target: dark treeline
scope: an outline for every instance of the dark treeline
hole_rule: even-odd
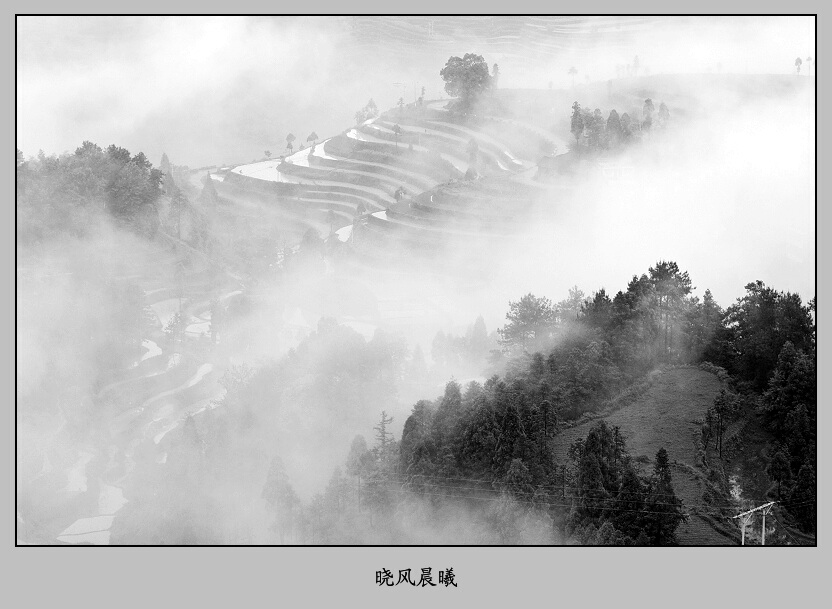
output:
[[[814,297],[804,306],[799,295],[777,291],[758,281],[745,286],[746,294],[720,315],[720,323],[703,351],[703,359],[722,367],[731,375],[731,390],[717,397],[703,424],[702,437],[705,449],[711,441],[721,457],[724,448],[723,437],[730,423],[752,412],[758,415],[763,426],[771,435],[767,473],[773,485],[768,497],[782,502],[801,530],[812,533],[815,528],[816,475],[817,381],[816,307]]]
[[[607,498],[629,493],[645,499],[635,509],[647,512],[626,522],[605,517],[602,507],[579,509],[567,519],[573,533],[582,526],[600,527],[609,519],[621,535],[615,536],[607,529],[602,538],[628,542],[671,543],[675,525],[643,524],[660,510],[644,507],[652,489],[671,496],[669,471],[657,471],[650,480],[640,480],[628,467],[622,440],[614,429],[594,428],[585,442],[572,447],[570,464],[555,464],[550,445],[560,426],[623,400],[646,372],[662,364],[692,364],[709,361],[725,368],[731,391],[718,397],[707,418],[712,426],[714,413],[725,414],[722,402],[736,403],[730,418],[762,416],[772,435],[771,458],[778,486],[790,479],[790,471],[798,472],[790,508],[804,530],[813,525],[816,404],[814,299],[805,307],[797,294],[780,293],[757,282],[746,286],[747,294],[726,310],[721,310],[707,290],[702,300],[691,296],[692,280],[674,262],[660,261],[645,274],[633,277],[625,290],[610,298],[603,289],[581,302],[582,294],[574,287],[569,298],[554,306],[548,299],[528,295],[511,304],[507,324],[500,332],[504,349],[509,356],[502,379],[494,375],[482,386],[472,382],[465,390],[450,382],[442,398],[417,403],[403,430],[396,472],[418,488],[431,489],[431,479],[455,486],[454,480],[481,480],[487,485],[510,485],[514,499],[526,501],[541,495],[549,501],[552,486],[567,487],[571,478],[578,498],[594,487]],[[678,511],[664,505],[676,516],[660,516],[678,524]],[[657,469],[668,456],[656,456]]]
[[[648,98],[644,102],[640,119],[634,112],[632,116],[627,111],[620,115],[616,109],[612,109],[606,119],[601,110],[597,108],[593,111],[582,107],[577,101],[573,103],[570,130],[576,141],[576,151],[599,152],[603,150],[615,150],[629,145],[650,134],[654,128],[661,130],[666,128],[670,120],[670,111],[663,101],[656,110],[652,99]]]
[[[83,235],[95,215],[105,209],[114,218],[139,229],[150,236],[159,228],[156,204],[162,193],[163,175],[161,170],[153,167],[143,153],[133,155],[126,149],[111,144],[106,150],[86,140],[73,154],[45,156],[41,151],[36,158],[24,161],[22,153],[18,149],[17,160],[17,188],[18,238],[38,240],[56,233]]]
[[[41,150],[36,157],[25,159],[21,151],[17,150],[16,173],[17,234],[19,243],[27,245],[62,236],[88,237],[103,220],[115,221],[116,225],[147,237],[153,237],[161,229],[202,249],[206,249],[208,225],[204,207],[217,203],[218,197],[209,179],[198,199],[203,206],[193,205],[197,197],[193,187],[187,183],[187,168],[173,166],[164,154],[159,168],[155,168],[142,152],[132,154],[126,149],[113,144],[105,149],[90,141],[85,141],[72,153],[46,156]]]
[[[502,371],[481,384],[449,382],[440,398],[416,402],[397,441],[385,405],[393,399],[393,380],[406,372],[402,345],[385,340],[343,342],[345,328],[328,322],[276,367],[264,367],[228,390],[223,408],[211,412],[214,419],[236,420],[239,412],[260,440],[240,440],[231,452],[242,464],[257,446],[259,463],[271,464],[250,482],[266,501],[272,539],[295,543],[502,543],[672,544],[685,510],[674,493],[669,466],[674,456],[660,449],[648,474],[629,455],[620,431],[600,422],[570,448],[565,463],[554,459],[558,433],[582,419],[636,398],[648,372],[664,365],[700,364],[721,374],[729,391],[720,394],[702,426],[706,453],[721,416],[724,426],[740,417],[762,419],[769,434],[768,468],[792,523],[809,532],[814,524],[815,335],[814,300],[806,307],[797,295],[774,291],[758,282],[746,286],[747,294],[723,311],[706,290],[703,300],[691,295],[692,281],[674,262],[660,261],[611,298],[603,289],[587,298],[576,288],[558,305],[530,294],[511,304],[501,336],[501,354],[491,360]],[[325,489],[307,502],[300,500],[279,456],[288,442],[275,440],[282,422],[322,400],[330,406],[307,424],[333,439],[337,430],[381,410],[372,443],[356,435],[343,466],[335,471]],[[210,441],[195,458],[208,459]],[[311,357],[322,348],[327,357]],[[203,437],[213,436],[208,424]]]

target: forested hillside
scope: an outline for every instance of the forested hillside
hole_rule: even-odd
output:
[[[736,543],[736,531],[724,522],[743,504],[732,499],[726,431],[735,421],[760,419],[765,427],[764,458],[769,463],[770,497],[780,497],[779,519],[796,534],[812,532],[814,524],[814,400],[815,332],[813,304],[753,282],[747,286],[747,295],[724,311],[706,293],[704,300],[689,296],[692,280],[672,262],[660,261],[610,298],[603,290],[585,298],[577,289],[559,304],[529,295],[511,304],[499,349],[488,364],[495,373],[485,383],[449,381],[441,397],[417,401],[400,434],[391,433],[393,420],[385,410],[385,376],[394,378],[402,352],[378,342],[366,343],[354,334],[355,348],[329,351],[322,369],[303,354],[342,342],[337,335],[351,332],[329,321],[276,368],[267,367],[237,378],[219,409],[201,424],[186,426],[177,444],[198,476],[210,475],[229,459],[260,464],[257,475],[226,480],[239,496],[261,492],[274,539],[284,543],[564,543],[642,545],[685,543]],[[308,421],[325,439],[341,437],[339,450],[348,455],[323,491],[308,500],[299,499],[280,454],[299,454],[290,437],[280,437],[280,422],[300,414],[308,391],[330,395],[338,403],[337,414]],[[349,446],[334,429],[358,413],[367,421],[374,411],[378,418],[372,440],[357,435]],[[245,425],[245,439],[228,445],[227,426]],[[766,377],[759,376],[759,360],[774,353]],[[301,450],[307,456],[333,448],[322,444]],[[169,490],[196,510],[197,498]],[[366,376],[365,356],[374,361],[374,380]],[[670,400],[679,413],[672,414],[660,403]],[[773,538],[788,542],[788,529]],[[313,379],[327,369],[341,372]],[[679,377],[687,366],[695,375]],[[341,387],[328,385],[337,377]]]
[[[500,91],[500,67],[473,53],[451,57],[440,72],[452,101],[417,98],[381,112],[371,99],[355,116],[356,125],[327,138],[286,136],[287,153],[232,167],[189,169],[163,155],[157,169],[142,153],[85,141],[72,153],[16,157],[19,323],[27,338],[19,352],[20,466],[18,519],[26,539],[79,543],[483,544],[692,545],[737,543],[732,517],[738,511],[774,499],[770,544],[815,543],[817,429],[815,300],[768,286],[752,275],[737,301],[724,309],[708,289],[698,291],[680,256],[607,280],[626,254],[643,246],[649,261],[677,248],[681,225],[698,215],[703,228],[686,252],[713,281],[731,256],[698,256],[728,240],[713,227],[722,211],[702,208],[726,184],[730,201],[744,200],[733,174],[687,199],[691,186],[702,182],[699,143],[721,144],[722,117],[671,78],[627,79],[565,91]],[[697,125],[709,128],[703,141],[690,139]],[[717,151],[715,166],[734,154],[729,147]],[[803,95],[801,86],[788,84],[783,95]],[[583,231],[588,219],[610,231]],[[574,283],[598,286],[587,294]]]

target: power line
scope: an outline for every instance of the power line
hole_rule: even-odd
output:
[[[502,493],[505,489],[485,488],[479,487],[429,484],[431,485],[426,485],[427,490],[434,488],[465,491],[476,491],[488,493]],[[606,502],[638,503],[639,499],[626,499],[614,496],[607,497],[589,497],[589,499]],[[674,494],[665,494],[663,493],[651,494],[647,492],[636,493],[628,493],[642,498],[653,497],[679,497]],[[704,506],[716,509],[736,509],[736,505],[720,504],[703,504]],[[653,502],[652,505],[675,505],[675,504],[667,502]],[[536,487],[528,490],[533,493],[541,490],[545,487]],[[550,489],[556,491],[561,491],[564,487],[557,486]],[[567,490],[578,490],[573,487],[566,487]],[[418,492],[418,490],[410,489]]]
[[[549,505],[555,507],[572,507],[571,503],[560,503],[544,498],[530,501],[513,497],[510,492],[497,489],[482,489],[474,487],[466,487],[444,486],[437,485],[433,490],[481,491],[491,496],[459,494],[461,493],[425,492],[412,488],[386,489],[382,492],[407,493],[426,496],[479,500],[512,500],[518,503],[524,503],[536,505]],[[682,503],[678,504],[663,502],[653,502],[648,507],[664,506],[675,507],[698,511],[700,515],[723,515],[718,513],[720,510],[735,509],[735,506],[718,506],[707,504],[692,504]],[[639,509],[632,509],[607,505],[609,503],[633,503],[637,501],[612,497],[604,498],[589,498],[602,503],[597,508],[602,510],[657,513],[668,513],[663,511],[650,510],[645,508]],[[810,501],[802,503],[813,503]]]
[[[436,493],[419,493],[415,491],[407,489],[387,489],[387,492],[416,494],[422,496],[432,496],[463,499],[491,501],[509,501],[513,503],[536,505],[540,506],[545,505],[552,507],[572,507],[572,504],[558,503],[544,500],[538,501],[532,501],[517,499],[505,494],[498,497],[484,497]],[[598,508],[603,509],[622,512],[645,513],[667,514],[667,511],[662,511],[643,509],[633,509],[617,507]],[[683,516],[687,517],[693,515],[702,515],[693,513],[684,513]],[[684,506],[695,510],[697,506]]]
[[[422,482],[419,478],[435,479],[447,481],[456,480],[467,482],[490,484],[511,484],[499,480],[477,479],[432,474],[392,475],[388,474],[386,480],[408,484],[418,484]],[[579,487],[553,483],[552,484],[532,485],[535,491],[545,489],[561,491],[563,490],[578,491]],[[649,496],[665,497],[669,496],[678,497],[677,493],[655,493],[645,490],[643,491],[628,491],[629,494]],[[487,489],[489,488],[445,485],[445,488],[457,488],[461,490],[495,491],[499,492],[503,489]],[[710,507],[723,507],[727,509],[736,509],[736,504],[706,504]],[[802,505],[816,502],[810,500],[796,503],[790,503],[790,505]],[[437,485],[432,482],[423,482],[426,486]]]
[[[570,503],[561,503],[544,500],[532,501],[519,499],[512,497],[507,493],[497,497],[493,496],[476,496],[440,493],[422,493],[408,489],[386,489],[386,492],[401,494],[413,494],[421,496],[432,496],[450,499],[459,499],[483,501],[505,501],[520,504],[555,507],[570,508],[574,506]],[[685,517],[696,516],[712,516],[721,514],[713,514],[713,510],[708,510],[709,506],[687,505],[673,506],[687,509],[681,514]],[[638,513],[668,514],[667,511],[604,506],[597,509],[608,511]]]
[[[772,512],[772,517],[775,521],[786,534],[797,546],[802,546],[806,545],[797,540],[788,530],[785,525],[782,524]]]
[[[424,478],[444,480],[448,481],[455,480],[488,484],[510,484],[497,480],[475,479],[436,475],[415,474],[409,477],[400,475],[393,478],[394,481],[415,484],[422,482],[417,478]],[[546,489],[556,491],[568,490],[573,491],[581,490],[578,487],[552,483],[554,484],[533,485],[535,490]],[[677,493],[656,493],[645,490],[643,491],[628,491],[629,494],[660,497],[678,497]],[[447,485],[450,488],[470,489],[487,491],[488,490],[501,490],[499,489],[488,489],[480,487],[471,487]],[[732,504],[725,504],[724,507],[732,509],[736,509],[736,505]],[[424,482],[427,486],[435,484],[431,482]]]

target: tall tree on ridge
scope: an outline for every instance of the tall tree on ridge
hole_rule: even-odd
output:
[[[575,78],[578,72],[576,68],[573,66],[568,70],[568,74],[571,76],[573,89],[575,85]]]
[[[677,325],[684,311],[687,297],[693,288],[688,272],[681,272],[677,264],[672,261],[658,261],[655,266],[649,269],[650,279],[655,288],[657,298],[660,319],[664,321],[664,353],[666,357],[671,353],[673,345],[673,327]]]
[[[580,104],[576,100],[572,106],[571,126],[570,130],[576,140],[576,150],[579,151],[580,147],[580,138],[582,135],[585,127]]]
[[[439,72],[445,83],[445,90],[450,96],[460,98],[460,104],[462,111],[466,114],[473,109],[474,104],[480,95],[488,91],[491,86],[491,78],[489,74],[488,65],[482,56],[467,52],[462,58],[455,56],[450,57],[444,68]]]

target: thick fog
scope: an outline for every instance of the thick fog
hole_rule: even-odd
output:
[[[501,81],[504,88],[567,88],[572,82],[568,69],[577,68],[576,83],[606,81],[637,56],[641,66],[639,74],[697,73],[752,74],[784,74],[793,72],[793,56],[810,56],[815,41],[812,20],[795,17],[722,18],[717,20],[690,18],[549,18],[522,30],[526,17],[458,18],[445,27],[441,18],[400,18],[85,17],[23,17],[18,20],[17,53],[18,147],[28,154],[73,150],[84,140],[114,142],[157,159],[163,152],[191,167],[244,163],[262,156],[263,149],[281,150],[286,132],[336,134],[351,125],[354,111],[372,97],[382,110],[394,106],[401,95],[410,104],[424,85],[428,100],[446,96],[439,72],[449,55],[474,51],[503,66]],[[525,35],[542,27],[549,37],[545,52],[529,53],[532,47],[512,46]],[[407,37],[425,31],[434,32],[427,46]],[[465,26],[472,21],[481,24],[477,29]],[[476,31],[489,31],[478,40]]]
[[[795,74],[795,55],[805,59],[814,52],[814,22],[803,18],[554,18],[525,26],[523,18],[479,19],[488,29],[466,28],[463,18],[444,28],[440,18],[24,17],[18,20],[17,144],[28,170],[46,175],[34,188],[18,174],[17,398],[18,540],[28,543],[327,543],[286,524],[277,537],[270,492],[294,497],[308,520],[325,492],[350,504],[363,501],[347,461],[357,434],[373,449],[382,410],[394,418],[387,429],[396,443],[417,401],[439,399],[453,378],[462,388],[505,370],[495,353],[510,303],[530,293],[559,303],[575,285],[588,297],[603,288],[610,297],[660,260],[672,260],[689,273],[698,298],[709,288],[719,306],[729,307],[756,279],[809,300],[815,296],[815,65]],[[498,98],[517,120],[548,134],[560,155],[575,148],[569,120],[573,101],[606,117],[614,109],[640,120],[645,98],[669,107],[668,126],[607,160],[532,186],[542,154],[531,160],[516,191],[504,197],[525,205],[500,236],[445,236],[442,245],[400,245],[394,237],[371,250],[338,241],[324,217],[304,217],[328,242],[313,248],[255,181],[216,172],[283,155],[288,132],[305,145],[310,131],[333,140],[356,124],[354,116],[372,97],[382,113],[418,99],[448,101],[439,73],[449,56],[471,52],[500,67]],[[72,154],[85,141],[142,152],[155,168],[164,153],[183,194],[198,211],[207,174],[230,211],[199,239],[201,211],[183,226],[171,190],[162,190],[155,207],[160,227],[151,236],[112,218],[104,200],[55,196],[54,209],[66,205],[68,220],[46,227],[36,213],[21,209],[20,199],[60,191],[64,178],[44,173],[51,155]],[[508,494],[488,496],[488,510],[408,493],[383,531],[358,512],[351,543],[423,543],[501,543],[511,534],[522,543],[564,543],[564,538]],[[533,25],[549,42],[542,53],[523,43]],[[333,244],[357,249],[353,255],[332,254]],[[513,137],[508,122],[498,135]],[[407,536],[395,527],[409,520]]]

